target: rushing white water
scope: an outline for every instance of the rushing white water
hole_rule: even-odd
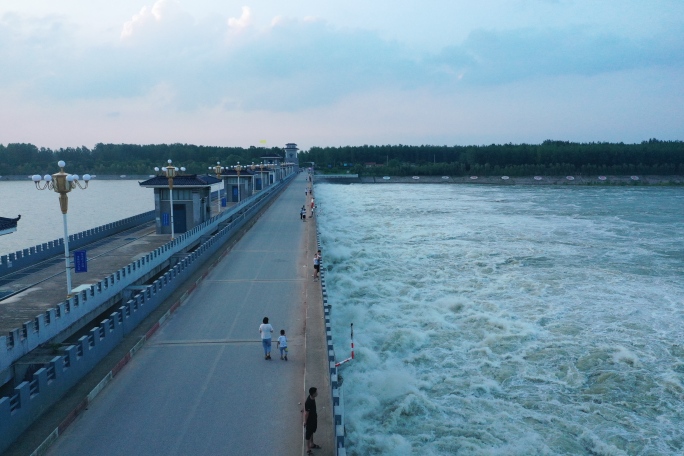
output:
[[[677,188],[507,187],[464,185],[352,185],[316,184],[318,217],[337,357],[346,358],[349,345],[349,324],[354,322],[356,359],[343,367],[348,455],[657,455],[684,454],[684,190]]]

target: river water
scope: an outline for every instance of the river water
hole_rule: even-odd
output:
[[[63,224],[58,194],[49,190],[38,191],[32,181],[28,177],[25,181],[0,181],[0,216],[12,218],[21,215],[17,231],[0,237],[0,256],[63,237]],[[154,209],[153,190],[140,187],[137,180],[99,180],[93,179],[86,190],[74,189],[69,193],[68,222],[68,233],[72,234],[146,212]]]
[[[0,181],[0,217],[14,218],[21,215],[17,231],[0,237],[0,256],[64,237],[63,224],[58,194],[49,190],[38,191],[32,181],[28,177],[25,181]],[[101,180],[93,179],[86,190],[74,189],[69,193],[68,218],[68,234],[73,234],[146,212],[154,209],[154,198],[152,189],[140,187],[137,180]],[[213,192],[223,188],[221,184],[216,184],[211,186]]]
[[[684,190],[677,188],[507,187],[463,185],[352,185],[316,184],[318,219],[338,361],[348,356],[350,322],[354,324],[355,360],[341,367],[345,402],[348,455],[684,455],[684,204]]]

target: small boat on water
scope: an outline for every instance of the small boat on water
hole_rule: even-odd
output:
[[[21,217],[20,215],[15,218],[10,218],[0,217],[0,235],[9,234],[17,230],[17,223]]]

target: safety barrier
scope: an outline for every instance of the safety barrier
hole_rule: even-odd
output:
[[[222,220],[239,212],[235,218],[173,267],[91,330],[87,336],[82,336],[77,343],[64,349],[64,354],[53,358],[43,367],[34,372],[31,380],[20,383],[12,396],[0,398],[0,454],[4,451],[29,425],[58,400],[113,349],[128,334],[190,276],[194,273],[234,234],[265,206],[284,186],[293,176],[289,178],[273,185],[270,189],[252,197],[250,201],[246,200],[224,217],[220,214],[214,218]],[[183,236],[192,238],[193,234],[189,232],[166,245],[183,244]],[[210,220],[203,231],[215,223]]]
[[[0,256],[0,277],[14,272],[20,269],[32,266],[44,260],[58,256],[64,256],[64,238],[60,238],[55,240],[18,251]],[[134,227],[146,222],[154,220],[155,215],[153,211],[149,211],[134,216],[74,234],[69,235],[69,249],[76,249]]]
[[[331,306],[328,302],[328,297],[325,276],[325,269],[321,264],[320,273],[320,280],[324,310],[326,337],[328,354],[329,372],[332,396],[334,423],[335,446],[337,456],[346,456],[345,441],[345,432],[344,409],[343,396],[341,384],[338,380],[338,370],[332,338],[332,332],[330,318],[331,310]],[[320,236],[317,230],[317,243],[319,250],[321,247],[319,240]]]

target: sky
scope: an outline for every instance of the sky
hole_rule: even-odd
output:
[[[318,0],[237,2],[229,0],[0,0],[0,144],[23,142],[51,148],[93,146],[97,143],[180,143],[227,146],[277,146],[292,142],[304,151],[314,146],[407,144],[458,145],[518,143],[538,144],[547,139],[583,142],[639,142],[650,139],[684,140],[684,0],[352,0],[322,2]]]

